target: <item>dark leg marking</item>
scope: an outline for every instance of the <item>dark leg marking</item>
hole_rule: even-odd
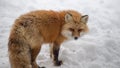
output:
[[[62,63],[63,62],[58,60],[58,59],[60,47],[60,45],[54,44],[53,46],[53,50],[54,60],[53,58],[55,66],[60,66]]]
[[[46,68],[44,67],[37,67],[40,68]]]

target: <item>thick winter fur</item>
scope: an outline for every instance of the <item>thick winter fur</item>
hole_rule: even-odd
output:
[[[73,10],[59,11],[53,11],[41,10],[37,10],[39,11],[34,11],[23,15],[21,16],[17,19],[12,27],[9,39],[8,47],[10,63],[11,64],[11,68],[39,68],[39,67],[36,62],[36,58],[41,48],[41,45],[44,43],[50,43],[52,45],[51,52],[51,57],[53,57],[54,63],[57,66],[61,65],[62,63],[63,62],[58,60],[60,45],[63,41],[69,39],[69,37],[71,37],[76,39],[81,36],[80,35],[81,32],[87,32],[88,30],[87,24],[88,17],[87,15],[83,16],[79,13],[78,12]]]

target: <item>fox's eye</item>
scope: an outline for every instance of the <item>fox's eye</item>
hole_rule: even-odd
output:
[[[78,29],[78,32],[80,32],[84,29]]]
[[[74,29],[73,28],[69,28],[70,31],[74,31]]]

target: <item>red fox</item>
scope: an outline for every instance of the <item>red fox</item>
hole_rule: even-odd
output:
[[[73,10],[55,11],[49,10],[40,10],[36,11],[33,11],[26,14],[22,15],[17,19],[12,27],[9,38],[8,46],[9,58],[11,66],[11,68],[45,68],[43,67],[39,67],[36,62],[36,58],[38,54],[40,51],[41,47],[43,43],[48,43],[52,44],[51,47],[51,56],[53,59],[55,67],[56,66],[60,66],[62,63],[62,61],[58,59],[60,47],[61,43],[72,38],[74,38],[76,41],[81,35],[81,33],[86,33],[88,30],[87,22],[88,20],[88,15],[82,15],[78,12]]]

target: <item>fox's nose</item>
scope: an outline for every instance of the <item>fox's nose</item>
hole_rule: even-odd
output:
[[[75,40],[79,39],[77,38],[79,37],[74,37]]]

